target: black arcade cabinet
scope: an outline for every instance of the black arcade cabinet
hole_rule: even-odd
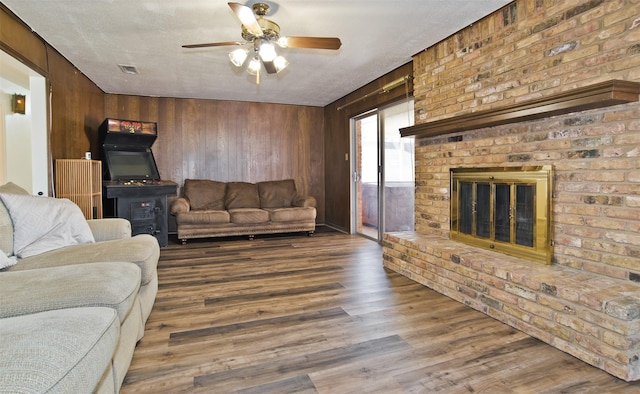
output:
[[[146,233],[155,236],[162,248],[168,245],[168,218],[167,195],[176,195],[177,185],[174,181],[161,181],[151,147],[157,136],[157,123],[112,119],[106,119],[99,128],[99,137],[103,148],[104,190],[104,216],[125,218],[130,221],[133,235]]]

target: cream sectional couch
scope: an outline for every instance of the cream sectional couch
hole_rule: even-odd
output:
[[[293,232],[307,232],[310,236],[315,231],[316,207],[316,198],[298,194],[294,180],[290,179],[254,183],[242,182],[223,182],[199,179],[187,179],[182,190],[182,196],[171,203],[170,211],[176,218],[178,238],[184,243],[190,238],[201,238],[246,235],[252,238],[258,234]]]
[[[0,388],[0,392],[118,393],[132,359],[135,344],[143,337],[145,323],[150,314],[158,289],[157,265],[160,249],[156,239],[149,234],[132,236],[130,224],[126,219],[100,219],[86,221],[96,242],[76,244],[18,259],[16,264],[0,270]],[[11,212],[0,199],[0,249],[9,256],[13,255],[14,229]],[[13,184],[0,185],[0,194],[27,194],[24,190]]]

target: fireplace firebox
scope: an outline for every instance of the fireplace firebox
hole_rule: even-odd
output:
[[[474,168],[451,168],[451,214],[450,231],[451,239],[464,243],[547,264],[551,263],[552,250],[551,231],[551,206],[552,166],[523,166],[519,167]]]

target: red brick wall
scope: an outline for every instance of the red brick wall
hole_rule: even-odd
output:
[[[449,236],[449,169],[453,167],[515,166],[526,164],[553,164],[555,171],[553,226],[555,244],[554,263],[568,266],[616,278],[640,281],[640,105],[635,103],[597,110],[431,138],[421,138],[416,141],[416,229],[417,233]],[[520,0],[414,56],[414,89],[417,124],[476,111],[495,108],[613,79],[640,81],[640,0],[592,0],[588,1]]]

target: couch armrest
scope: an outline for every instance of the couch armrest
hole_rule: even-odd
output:
[[[180,197],[178,198],[177,198],[171,203],[170,212],[173,215],[177,215],[178,213],[185,212],[189,212],[190,208],[190,204],[188,200],[186,198]]]
[[[140,287],[141,270],[136,264],[125,262],[104,262],[102,263],[93,263],[5,272],[0,273],[0,319],[9,317],[60,309],[94,306],[111,307],[117,311],[120,319],[124,320],[135,301]]]
[[[128,220],[121,218],[108,218],[104,219],[96,219],[87,221],[92,232],[96,242],[127,238],[131,238],[131,225]]]
[[[292,206],[299,207],[316,207],[317,203],[316,199],[314,197],[310,196],[303,196],[297,195],[292,201]]]

